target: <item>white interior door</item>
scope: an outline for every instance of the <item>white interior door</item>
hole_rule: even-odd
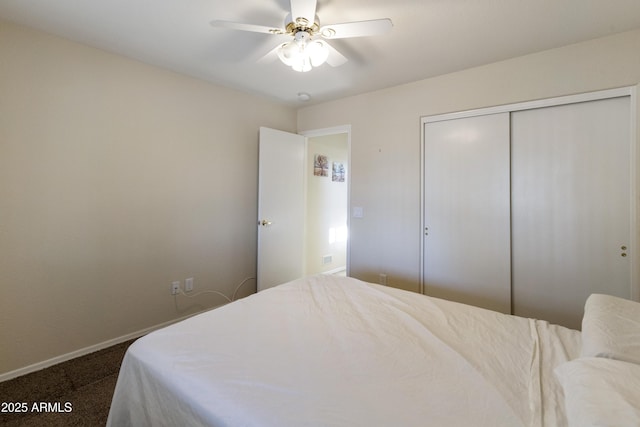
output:
[[[299,135],[261,127],[259,139],[259,175],[257,289],[259,291],[284,283],[302,276],[304,263],[304,176],[305,138]]]
[[[574,328],[579,328],[586,298],[592,293],[605,293],[626,298],[631,298],[631,213],[630,166],[631,162],[630,127],[630,101],[628,96],[616,98],[514,112],[512,116],[512,212],[513,251],[512,255],[514,315],[540,318]]]
[[[480,116],[425,123],[424,128],[424,270],[423,277],[425,294],[475,305],[506,313],[511,311],[510,292],[510,228],[509,113]]]

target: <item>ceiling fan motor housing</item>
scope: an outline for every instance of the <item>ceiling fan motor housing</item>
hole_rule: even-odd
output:
[[[314,22],[310,24],[308,19],[303,17],[299,17],[294,20],[290,12],[285,19],[286,26],[285,24],[286,33],[289,34],[294,35],[299,32],[307,32],[311,36],[312,36],[319,32],[320,26],[319,19],[316,15]]]

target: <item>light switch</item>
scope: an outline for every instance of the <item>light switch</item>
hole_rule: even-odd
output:
[[[353,207],[353,217],[356,218],[363,218],[363,207]]]

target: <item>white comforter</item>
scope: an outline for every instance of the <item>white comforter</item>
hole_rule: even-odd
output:
[[[553,367],[580,354],[580,333],[536,320],[516,317],[347,278],[315,276],[285,284],[189,319],[145,336],[130,346],[122,365],[107,425],[116,427],[129,426],[396,426],[566,426],[562,391],[553,374]]]

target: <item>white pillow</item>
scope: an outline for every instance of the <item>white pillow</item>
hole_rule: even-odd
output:
[[[554,372],[562,385],[565,397],[565,407],[569,427],[640,427],[640,365],[603,358],[581,358],[567,362],[557,367]]]
[[[585,311],[582,323],[582,347],[581,356],[586,357],[596,356],[610,358],[640,364],[640,303],[608,295],[593,294],[586,300]]]

